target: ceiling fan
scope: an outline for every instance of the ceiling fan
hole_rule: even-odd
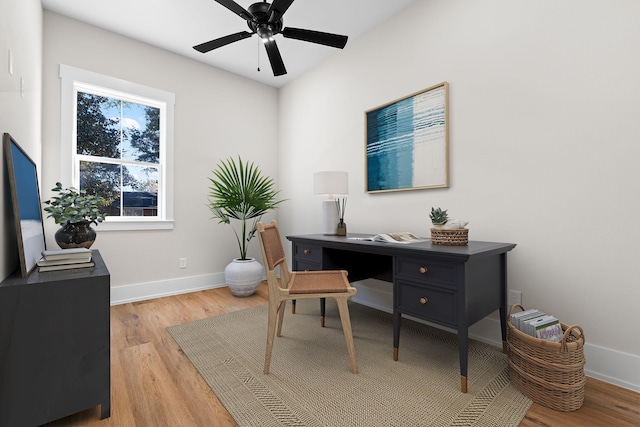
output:
[[[348,37],[340,35],[310,30],[289,27],[283,28],[283,15],[295,0],[274,0],[270,5],[266,0],[252,4],[246,9],[232,0],[214,0],[236,14],[246,21],[251,32],[243,31],[206,42],[192,47],[198,51],[204,53],[257,34],[264,44],[275,77],[286,74],[287,72],[275,40],[273,36],[280,33],[285,37],[342,49],[346,45]]]

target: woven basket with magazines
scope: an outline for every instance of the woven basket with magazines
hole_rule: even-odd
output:
[[[457,229],[445,229],[431,228],[431,240],[433,244],[441,245],[462,246],[468,244],[468,234],[469,230],[467,228]]]
[[[569,326],[561,322],[564,334],[560,342],[554,342],[541,339],[531,336],[519,330],[512,325],[510,320],[512,311],[517,307],[524,310],[521,305],[516,304],[511,307],[507,320],[508,332],[507,342],[508,346],[508,357],[511,380],[523,394],[539,404],[558,411],[573,411],[578,409],[582,406],[584,399],[584,388],[586,380],[584,373],[585,360],[584,355],[584,333],[581,327],[577,325]]]

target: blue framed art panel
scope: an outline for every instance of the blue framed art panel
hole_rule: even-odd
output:
[[[365,167],[366,181],[366,192],[370,193],[405,190],[449,187],[448,148],[448,83],[444,82],[419,92],[365,112],[366,132],[366,163]]]
[[[39,189],[36,164],[8,133],[3,133],[3,139],[4,151],[14,216],[19,258],[22,277],[26,277],[36,268],[37,262],[42,255],[42,251],[46,249]]]

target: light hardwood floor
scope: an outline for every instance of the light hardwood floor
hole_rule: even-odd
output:
[[[169,326],[243,309],[267,303],[266,286],[262,284],[255,295],[247,298],[235,298],[227,287],[111,307],[111,418],[99,421],[99,406],[49,424],[49,426],[117,426],[122,427],[145,426],[216,426],[226,427],[237,425],[165,329]],[[640,426],[640,394],[593,379],[588,377],[584,406],[577,411],[568,413],[559,412],[534,404],[522,422],[520,427],[547,426],[557,427],[590,426]]]

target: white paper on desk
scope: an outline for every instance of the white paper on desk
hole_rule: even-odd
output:
[[[390,233],[378,234],[374,236],[368,237],[348,237],[352,240],[367,241],[381,242],[390,243],[407,244],[414,243],[426,241],[426,239],[419,238],[412,234],[408,232],[399,232],[397,233]]]

